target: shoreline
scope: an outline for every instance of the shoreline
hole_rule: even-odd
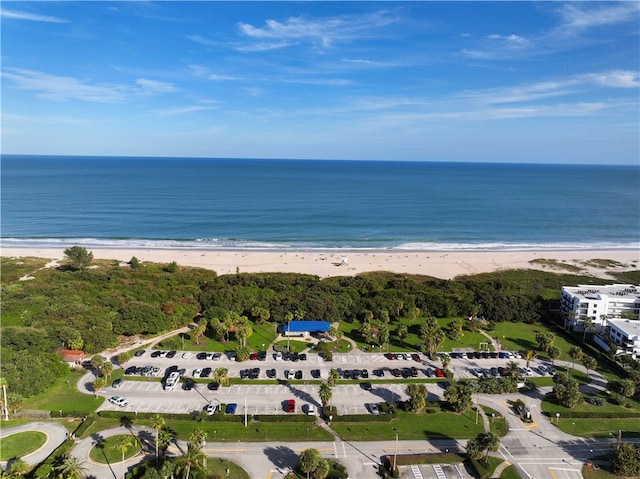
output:
[[[334,276],[351,276],[366,272],[381,271],[404,274],[415,274],[435,277],[441,279],[452,279],[458,276],[516,269],[531,269],[552,272],[589,275],[606,279],[613,279],[606,273],[640,270],[640,251],[636,249],[610,249],[490,251],[466,250],[440,251],[383,249],[373,250],[294,250],[202,249],[166,248],[158,249],[139,247],[126,248],[88,247],[96,260],[117,260],[124,264],[135,256],[139,261],[166,264],[174,261],[181,266],[198,267],[216,271],[218,275],[241,273],[296,273],[316,275],[322,278]],[[64,247],[3,247],[0,251],[1,257],[37,257],[57,261],[64,260]],[[603,260],[600,264],[593,260]],[[577,266],[581,271],[574,271]]]

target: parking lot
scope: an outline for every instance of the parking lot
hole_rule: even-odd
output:
[[[127,398],[128,405],[123,408],[105,401],[101,409],[165,413],[195,413],[210,403],[219,404],[238,403],[238,414],[244,414],[245,400],[248,414],[286,414],[284,403],[290,399],[296,399],[296,413],[303,413],[307,403],[320,407],[317,384],[310,384],[305,381],[327,379],[331,369],[340,370],[343,377],[361,380],[360,384],[338,384],[333,391],[332,405],[336,406],[341,414],[363,414],[370,411],[369,404],[387,401],[401,401],[407,398],[405,392],[406,384],[390,382],[396,377],[423,379],[435,378],[435,372],[443,365],[438,361],[430,361],[424,355],[416,353],[392,359],[382,354],[335,354],[332,362],[326,362],[316,354],[308,354],[305,360],[277,360],[274,354],[264,355],[261,361],[256,354],[255,360],[237,362],[224,353],[214,358],[213,353],[206,359],[198,359],[195,353],[184,355],[177,351],[171,358],[147,351],[124,364],[124,369],[135,368],[137,374],[127,376],[119,388],[106,387],[101,393],[109,397],[116,395]],[[479,369],[485,376],[505,366],[508,361],[517,361],[523,368],[525,362],[516,358],[481,358],[454,357],[449,367],[456,379],[477,378]],[[268,379],[279,379],[279,384],[260,385],[251,383],[215,388],[213,375],[216,368],[227,368],[229,378]],[[209,375],[209,382],[200,377],[190,390],[184,390],[184,384],[178,384],[173,391],[166,391],[159,380],[167,374],[167,369],[183,373],[185,378],[200,376],[204,369]],[[428,384],[429,400],[441,400],[444,390],[442,384]],[[158,380],[140,380],[141,369],[148,366]],[[539,376],[538,363],[532,363],[531,374]],[[286,379],[291,377],[300,379],[292,383]],[[258,371],[247,375],[246,371]],[[392,373],[400,370],[399,376]]]

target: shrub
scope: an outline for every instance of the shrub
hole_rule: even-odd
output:
[[[603,398],[596,396],[590,396],[585,399],[585,401],[592,405],[601,406],[601,407],[606,405],[606,400]]]

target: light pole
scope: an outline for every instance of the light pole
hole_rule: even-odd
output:
[[[393,430],[395,433],[395,448],[393,466],[393,470],[394,474],[397,467],[397,462],[398,442],[398,432],[397,428],[393,428]]]

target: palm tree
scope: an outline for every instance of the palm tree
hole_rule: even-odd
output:
[[[158,444],[159,450],[161,450],[164,456],[164,454],[172,441],[174,440],[176,436],[174,431],[164,428],[159,431],[158,438]]]
[[[490,452],[497,452],[501,445],[499,436],[498,436],[492,432],[487,432],[483,434],[482,444],[483,442],[484,449],[486,449],[485,462]]]
[[[509,376],[516,380],[516,381],[522,378],[521,377],[521,376],[519,364],[515,361],[510,361],[506,363],[506,368],[509,373]]]
[[[524,358],[526,361],[526,367],[528,368],[530,365],[530,361],[531,361],[536,358],[537,355],[536,354],[533,350],[529,350],[525,353]]]
[[[156,460],[156,466],[158,463],[158,457],[159,439],[159,435],[161,430],[165,426],[166,422],[163,417],[158,414],[157,413],[153,419],[152,427],[156,430],[155,452]]]
[[[189,437],[189,441],[192,442],[197,445],[202,446],[207,436],[207,432],[202,429],[196,428],[190,433]]]
[[[182,471],[182,479],[189,479],[190,472],[193,469],[203,473],[205,472],[204,468],[202,464],[205,459],[205,456],[202,452],[202,446],[191,442],[189,442],[186,454],[181,456],[176,459],[178,471]]]
[[[315,469],[311,474],[312,479],[324,479],[328,476],[331,467],[330,462],[323,458],[319,460],[318,464]]]
[[[202,318],[197,324],[195,328],[193,330],[193,335],[196,339],[196,344],[200,344],[199,339],[205,334],[208,323],[206,318]]]
[[[226,385],[228,382],[228,368],[224,368],[220,367],[222,368],[217,368],[214,372],[213,379],[221,385]]]
[[[547,352],[547,353],[552,361],[552,365],[554,363],[555,359],[557,359],[561,354],[561,349],[556,346],[551,345],[553,346],[550,346]]]
[[[588,333],[593,325],[593,321],[590,317],[585,317],[583,321],[583,343],[585,343],[587,333]]]
[[[189,441],[193,443],[197,446],[203,448],[205,444],[205,440],[207,436],[207,432],[201,429],[194,429],[191,433],[189,437]],[[203,451],[203,468],[207,469],[206,468],[206,452]]]
[[[583,356],[583,352],[582,349],[576,346],[574,346],[570,348],[568,352],[569,356],[573,359],[572,368],[573,370],[575,367],[575,362],[580,360]]]
[[[319,394],[323,407],[324,407],[330,404],[332,397],[332,390],[331,385],[327,382],[322,382],[320,385],[319,390]]]
[[[449,364],[450,366],[451,358],[448,354],[447,354],[443,354],[441,357],[442,367],[443,365],[443,370],[447,371]]]
[[[125,454],[130,448],[135,447],[135,437],[131,435],[126,435],[121,437],[117,444],[113,448],[121,452],[121,463],[122,475],[123,479],[125,479],[125,469],[124,465],[125,461]]]
[[[82,462],[77,457],[67,455],[63,457],[61,462],[55,469],[61,479],[80,479],[84,474],[86,470]]]
[[[582,359],[582,363],[586,370],[587,378],[589,375],[589,371],[595,371],[596,368],[598,364],[596,359],[590,356],[584,356]]]
[[[29,470],[29,466],[25,461],[21,459],[16,459],[18,460],[13,461],[9,467],[7,472],[7,476],[12,479],[16,478],[15,479],[24,477]]]
[[[102,374],[108,378],[113,371],[113,364],[109,361],[104,361],[100,367]]]
[[[334,386],[339,378],[339,372],[335,369],[332,368],[329,373],[328,380],[329,381],[327,381],[330,386]]]

